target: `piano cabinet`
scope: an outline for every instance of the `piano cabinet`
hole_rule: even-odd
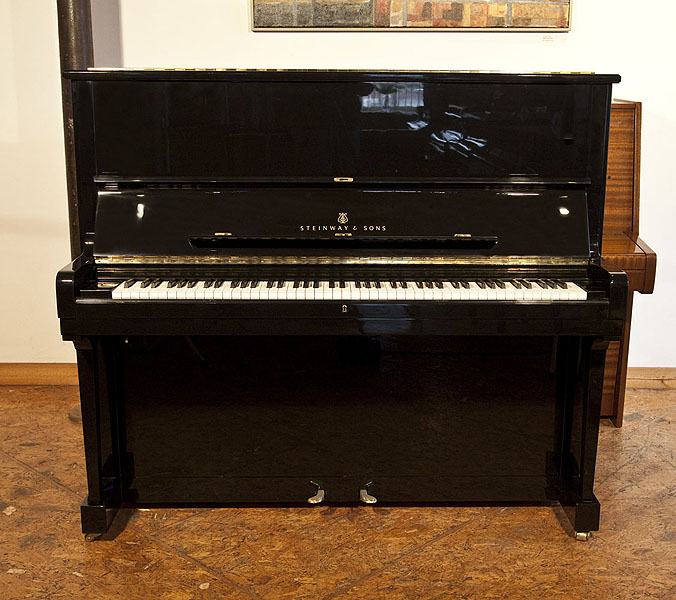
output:
[[[604,357],[607,342],[589,336],[409,336],[394,334],[377,336],[96,336],[77,340],[89,495],[81,507],[83,531],[93,537],[107,530],[118,506],[149,506],[306,505],[316,503],[407,505],[412,504],[552,504],[561,502],[576,532],[598,530],[599,506],[593,488]]]
[[[606,360],[601,415],[611,419],[616,426],[622,426],[626,384],[629,342],[634,291],[647,295],[653,292],[656,272],[656,254],[639,236],[640,155],[641,143],[641,102],[614,100],[611,109],[607,178],[604,217],[604,234],[602,246],[602,262],[607,266],[611,265],[624,271],[628,277],[629,290],[625,330],[621,341],[610,343]]]

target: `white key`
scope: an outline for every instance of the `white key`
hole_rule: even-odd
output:
[[[332,290],[332,299],[335,300],[341,300],[342,298],[342,288],[340,288],[340,282],[338,281],[334,281],[334,287]]]
[[[567,283],[569,290],[569,296],[571,300],[587,300],[587,292],[575,284],[567,281]]]
[[[254,283],[253,281],[250,287],[250,299],[253,300],[260,300],[260,289],[261,283],[259,280],[256,287],[253,287]]]
[[[162,281],[159,286],[150,289],[149,298],[152,300],[163,300],[167,299],[168,283],[167,281]]]
[[[188,300],[194,300],[196,297],[196,286],[190,287],[187,283],[184,289],[185,291],[185,299]]]
[[[327,281],[319,281],[319,288],[315,289],[315,300],[325,300],[330,299],[330,289]]]
[[[274,300],[278,300],[279,298],[279,294],[280,288],[278,288],[276,280],[274,283],[273,281],[273,287],[269,289],[268,295],[268,299],[272,301]]]
[[[150,292],[151,288],[149,283],[146,287],[140,287],[139,292],[139,299],[144,300],[149,300],[150,298]]]
[[[126,294],[128,299],[139,299],[141,290],[141,283],[142,282],[138,281],[131,286],[131,287],[126,289]]]
[[[370,288],[368,288],[368,299],[373,301],[378,299],[378,289],[375,285],[375,281],[369,281]]]
[[[282,287],[277,288],[277,300],[292,300],[303,299],[296,296],[299,289],[293,288],[293,281],[284,281]]]
[[[187,297],[188,290],[187,283],[182,287],[178,287],[177,285],[176,292],[176,299],[179,300],[185,300]]]
[[[356,287],[356,282],[350,282],[350,298],[353,300],[360,300],[361,294],[361,288]]]
[[[259,299],[263,301],[264,300],[268,300],[269,298],[270,289],[272,289],[268,287],[268,281],[261,281],[259,284]]]
[[[397,299],[397,289],[393,288],[391,283],[389,281],[383,284],[383,288],[385,289],[386,295],[385,299],[389,301],[392,301]]]
[[[174,287],[169,287],[168,283],[167,286],[167,300],[176,300],[177,298],[177,290],[178,292],[176,285],[172,286]]]
[[[482,299],[481,296],[481,288],[474,282],[470,282],[469,295],[469,300],[474,300],[474,301]]]
[[[212,287],[213,291],[212,292],[212,299],[216,300],[220,300],[229,299],[229,287],[230,281],[224,281],[220,287],[216,287],[216,282]]]
[[[418,299],[416,293],[421,291],[413,281],[403,281],[406,283],[406,287],[404,288],[399,284],[397,288],[397,300],[414,300]]]
[[[380,282],[380,286],[377,290],[377,299],[380,301],[384,301],[388,300],[387,283],[385,282]]]
[[[242,296],[242,291],[241,283],[239,286],[231,288],[231,299],[234,300],[241,300]]]
[[[497,300],[497,285],[495,288],[491,288],[487,283],[486,287],[483,291],[485,292],[485,299],[490,301],[493,300]]]
[[[443,300],[443,286],[442,288],[438,288],[435,283],[434,286],[432,290],[434,300]]]
[[[208,287],[206,287],[206,281],[204,286],[203,287],[203,298],[206,300],[213,300],[214,296],[215,289],[214,288],[214,282],[212,281],[211,285]]]
[[[120,284],[114,289],[112,293],[112,297],[114,300],[118,300],[123,299],[124,295],[124,283]]]
[[[196,300],[204,300],[205,298],[205,294],[204,281],[198,281],[197,285],[193,288],[194,292],[194,296]]]
[[[369,289],[366,288],[363,282],[360,283],[361,287],[357,289],[359,294],[358,299],[363,300],[368,300],[369,298]]]

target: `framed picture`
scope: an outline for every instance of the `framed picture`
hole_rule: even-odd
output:
[[[250,0],[252,4],[252,26],[255,31],[352,30],[360,29],[391,31],[413,30],[496,31],[534,31],[539,32],[570,31],[571,0],[494,0],[464,1],[432,0]]]

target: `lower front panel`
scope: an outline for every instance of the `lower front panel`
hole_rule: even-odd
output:
[[[124,500],[139,504],[210,504],[303,503],[322,486],[327,502],[346,503],[358,502],[363,487],[383,503],[466,502],[545,502],[557,499],[563,414],[560,384],[562,357],[554,337],[471,337],[312,337],[130,337],[123,347],[119,392]]]

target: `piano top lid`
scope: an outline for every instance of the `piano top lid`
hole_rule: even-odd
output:
[[[360,69],[356,70],[346,69],[273,69],[203,68],[185,69],[147,68],[143,69],[131,68],[92,68],[85,70],[64,71],[63,75],[66,79],[100,81],[121,81],[125,80],[146,81],[158,80],[165,81],[210,81],[214,80],[239,81],[315,81],[320,82],[360,80],[366,79],[370,81],[410,81],[466,83],[563,84],[579,83],[584,84],[608,84],[619,83],[621,79],[618,74],[598,74],[591,72],[549,72],[511,73],[496,71],[387,70]]]

